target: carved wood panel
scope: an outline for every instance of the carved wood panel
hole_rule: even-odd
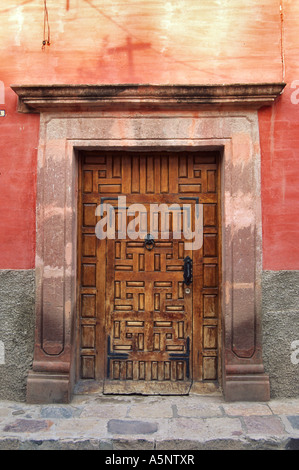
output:
[[[216,152],[82,152],[81,157],[80,182],[79,258],[80,370],[81,378],[104,379],[117,382],[163,382],[214,381],[218,378],[219,322],[219,181]],[[199,250],[186,250],[186,233],[179,240],[174,237],[175,224],[184,217],[183,204],[190,205],[191,227],[194,231],[196,203],[203,204],[203,244]],[[98,240],[94,229],[101,217],[96,216],[96,209],[103,200],[114,207],[115,221],[115,239]],[[166,240],[162,217],[160,212],[150,214],[150,204],[176,204],[177,212],[169,212],[169,236]],[[183,281],[184,258],[188,255],[193,259],[193,281],[188,294]],[[154,248],[150,251],[145,247],[144,238],[154,226],[156,236]],[[138,238],[120,237],[118,231],[123,226],[132,228],[138,232]],[[137,215],[128,213],[128,208],[133,204],[142,204],[146,210]],[[126,211],[119,210],[117,196],[126,196]]]

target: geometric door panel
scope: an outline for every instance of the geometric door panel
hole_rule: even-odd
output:
[[[218,380],[219,324],[219,181],[217,152],[150,152],[90,151],[81,153],[80,166],[79,252],[78,259],[79,282],[80,375],[82,379],[93,379],[103,381],[107,390],[133,393],[138,390],[160,393],[183,393],[192,381],[209,382]],[[184,208],[187,203],[190,209],[188,213],[190,230],[194,230],[196,218],[196,204],[202,205],[202,244],[194,251],[188,247],[189,236],[184,232],[179,239],[174,235],[177,221],[184,223]],[[96,227],[103,216],[96,209],[104,201],[113,207],[114,221],[114,238],[98,239]],[[176,205],[177,213],[171,212],[169,216],[167,238],[164,233],[162,214],[150,212],[153,204]],[[187,286],[184,282],[184,260],[188,256],[193,260],[192,283]],[[138,236],[135,240],[127,234],[119,233],[120,227],[128,227],[134,223]],[[139,214],[138,220],[128,210],[133,204],[142,204],[146,211]],[[144,240],[154,226],[154,243],[147,245]],[[126,197],[125,211],[119,209],[118,196]],[[108,211],[105,216],[109,219]]]
[[[185,296],[183,282],[183,260],[174,256],[174,246],[178,244],[177,240],[163,241],[158,239],[153,250],[149,252],[145,247],[143,241],[135,241],[127,240],[119,242],[107,241],[107,245],[115,245],[121,242],[121,248],[114,250],[111,246],[111,254],[108,258],[107,269],[115,275],[107,280],[107,317],[106,326],[109,339],[107,377],[112,379],[127,380],[190,380],[190,343],[192,336],[192,295]],[[116,251],[123,254],[123,257],[112,258]],[[127,356],[124,361],[119,353]]]

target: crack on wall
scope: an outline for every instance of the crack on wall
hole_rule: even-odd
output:
[[[282,80],[284,83],[285,79],[285,66],[284,47],[284,17],[283,0],[281,0],[279,10],[280,8],[280,21],[281,27],[280,36],[281,56],[282,76]]]

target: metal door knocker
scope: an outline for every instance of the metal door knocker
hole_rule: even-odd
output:
[[[149,233],[148,233],[145,238],[144,241],[145,239],[145,243],[144,245],[146,249],[150,251],[151,250],[153,249],[155,244],[154,237]]]

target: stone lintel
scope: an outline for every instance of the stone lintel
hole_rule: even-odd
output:
[[[185,107],[190,110],[190,108],[201,109],[220,107],[243,106],[257,109],[263,106],[271,105],[283,91],[285,83],[246,83],[242,84],[170,85],[130,84],[100,85],[83,84],[73,85],[60,84],[48,85],[12,85],[11,87],[18,96],[18,111],[24,113],[52,111],[91,111],[114,108],[125,109],[140,109],[144,108],[155,109],[181,109]]]

